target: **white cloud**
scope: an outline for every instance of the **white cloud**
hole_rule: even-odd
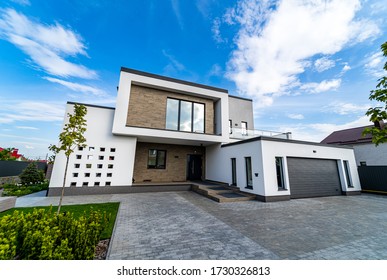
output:
[[[225,22],[232,24],[240,24],[240,29],[235,39],[237,48],[232,53],[228,65],[227,77],[236,83],[237,89],[240,94],[249,96],[259,101],[260,106],[270,105],[273,101],[273,94],[280,94],[300,84],[298,75],[304,72],[307,65],[307,60],[316,55],[332,55],[344,49],[346,46],[374,38],[380,31],[376,24],[369,20],[364,19],[360,21],[356,19],[356,14],[361,8],[360,1],[348,0],[334,0],[330,1],[314,0],[292,0],[282,1],[275,5],[273,1],[241,0],[236,8],[229,10],[225,17]],[[332,84],[322,84],[321,86],[332,88],[338,85],[338,80]]]
[[[78,83],[70,82],[55,78],[49,77],[43,77],[43,79],[45,79],[51,82],[60,84],[74,91],[79,92],[85,93],[89,93],[93,94],[97,96],[102,96],[107,94],[102,90],[101,89],[86,85],[83,85]]]
[[[215,64],[211,67],[211,71],[210,69],[208,76],[221,76],[223,69],[222,71],[222,67],[217,64]]]
[[[335,90],[340,87],[341,83],[341,79],[333,79],[331,80],[325,80],[319,83],[306,83],[300,86],[300,89],[312,93],[318,93],[333,90]]]
[[[212,29],[211,30],[213,35],[213,39],[218,43],[223,43],[228,41],[222,37],[221,34],[220,30],[221,20],[220,18],[215,18],[213,21]]]
[[[179,0],[171,0],[171,4],[172,4],[173,11],[175,15],[179,25],[182,30],[184,29],[184,25],[183,18],[180,11],[180,7]]]
[[[70,29],[64,27],[57,23],[54,25],[44,25],[28,18],[22,14],[12,9],[1,10],[0,23],[0,37],[12,43],[28,55],[31,59],[35,66],[39,67],[49,74],[64,77],[77,77],[90,79],[97,78],[97,73],[83,66],[68,61],[63,57],[70,56],[82,55],[87,56],[86,47],[82,41],[82,37]]]
[[[35,147],[30,145],[25,144],[27,145],[23,146],[27,149],[35,149]]]
[[[383,60],[385,60],[381,51],[371,54],[366,58],[364,67],[367,73],[377,78],[381,78],[382,76],[386,75],[386,71],[383,68],[385,61]]]
[[[304,119],[304,116],[301,114],[288,114],[287,116],[292,119],[300,120]]]
[[[39,129],[35,127],[25,126],[16,126],[17,129],[32,130],[37,130]]]
[[[335,131],[340,130],[358,127],[369,125],[371,124],[367,116],[363,116],[353,121],[341,124],[327,123],[300,124],[296,125],[284,126],[279,128],[280,131],[288,131],[292,132],[292,138],[296,140],[302,140],[314,142],[320,142],[330,134]]]
[[[351,70],[351,67],[346,63],[343,68],[342,71],[343,73],[348,71]]]
[[[359,113],[364,113],[370,108],[370,104],[363,105],[359,105],[351,103],[339,102],[333,102],[323,109],[323,111],[326,111],[336,113],[342,115],[354,114]]]
[[[314,62],[314,67],[317,72],[322,72],[327,70],[335,66],[335,61],[330,59],[327,57],[323,57],[318,59]]]
[[[174,56],[168,53],[164,50],[162,50],[162,54],[169,60],[169,62],[164,68],[164,73],[169,74],[167,75],[172,75],[185,70],[186,69],[184,65],[177,60]]]
[[[59,122],[63,121],[65,109],[64,104],[51,102],[24,101],[9,101],[3,103],[0,109],[0,123],[12,123],[18,121],[34,121],[55,122]]]
[[[29,0],[10,0],[13,2],[19,4],[23,6],[30,6],[31,4]]]

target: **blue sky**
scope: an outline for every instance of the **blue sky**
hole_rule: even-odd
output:
[[[367,125],[369,120],[363,114],[373,104],[368,99],[370,90],[374,89],[378,78],[386,74],[381,70],[385,59],[381,56],[380,45],[387,40],[387,8],[384,1],[328,0],[289,0],[285,1],[255,0],[230,1],[200,0],[185,1],[181,0],[127,1],[111,0],[75,1],[4,0],[0,5],[0,147],[18,147],[20,152],[31,158],[45,158],[49,144],[56,144],[63,120],[65,103],[71,101],[114,106],[120,70],[121,66],[228,89],[230,94],[254,99],[255,128],[285,132],[291,131],[294,138],[319,142],[332,131],[352,127]]]

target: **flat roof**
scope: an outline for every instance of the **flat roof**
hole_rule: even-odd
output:
[[[247,98],[238,96],[232,95],[229,94],[229,97],[243,100],[250,101],[252,102],[254,100]]]
[[[113,107],[104,106],[91,104],[81,103],[77,102],[67,101],[67,104],[74,104],[83,105],[87,107],[93,107],[97,108],[108,109],[115,110],[115,108]]]
[[[154,74],[147,72],[137,70],[124,67],[121,67],[121,71],[133,74],[149,77],[158,79],[182,84],[192,86],[216,91],[226,93],[228,94],[228,90],[211,86],[195,83],[183,80],[173,78],[160,75]]]
[[[324,144],[316,142],[303,141],[299,140],[287,139],[277,138],[265,136],[260,136],[256,137],[231,143],[223,144],[222,143],[221,147],[226,147],[236,145],[238,145],[251,142],[259,141],[263,140],[266,141],[283,142],[297,144],[311,145],[318,146],[329,147],[340,148],[353,149],[352,147],[336,145],[328,144]]]

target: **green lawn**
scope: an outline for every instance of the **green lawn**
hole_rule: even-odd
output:
[[[113,229],[119,206],[118,202],[113,203],[103,203],[95,204],[73,205],[63,205],[61,208],[61,213],[66,212],[72,212],[75,218],[76,218],[83,214],[84,212],[89,213],[91,209],[94,210],[98,210],[102,212],[106,212],[106,214],[111,216],[109,223],[104,230],[101,235],[100,239],[106,239],[111,237]],[[23,207],[10,209],[6,211],[0,213],[0,218],[8,214],[12,214],[16,210],[26,213],[32,212],[34,208],[41,209],[45,209],[49,210],[50,206],[41,206],[37,207]],[[52,206],[52,211],[55,212],[57,211],[57,206]]]

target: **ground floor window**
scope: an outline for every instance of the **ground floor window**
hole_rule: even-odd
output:
[[[231,158],[232,174],[232,185],[235,186],[237,185],[237,181],[236,166],[236,158]]]
[[[166,167],[166,152],[165,150],[149,149],[148,158],[148,168],[153,169],[165,169]]]
[[[284,179],[283,164],[283,158],[281,157],[275,157],[276,170],[277,184],[278,188],[281,189],[285,189]]]
[[[247,188],[251,188],[253,187],[252,176],[252,172],[251,157],[245,157],[246,176],[246,182]]]
[[[349,187],[353,187],[352,184],[350,173],[349,162],[346,160],[344,160],[344,166],[346,178],[348,188]]]

